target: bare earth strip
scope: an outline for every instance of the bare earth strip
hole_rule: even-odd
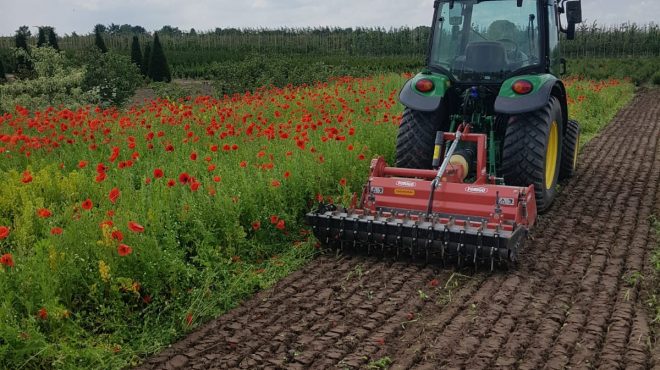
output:
[[[363,257],[319,257],[269,290],[260,293],[240,307],[206,325],[145,363],[143,369],[220,369],[243,368],[292,369],[365,368],[373,361],[390,358],[392,369],[466,368],[471,369],[516,368],[520,369],[609,368],[649,369],[660,367],[657,339],[652,337],[651,322],[635,273],[647,271],[651,251],[657,242],[649,218],[660,209],[660,89],[640,93],[631,104],[619,113],[612,123],[584,149],[578,174],[563,190],[551,212],[543,216],[524,252],[520,269],[506,273],[455,275],[455,271]],[[440,286],[428,285],[435,278]]]

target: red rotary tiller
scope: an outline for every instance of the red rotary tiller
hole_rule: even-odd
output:
[[[306,217],[318,239],[324,244],[342,249],[348,248],[365,250],[369,253],[376,250],[385,253],[391,251],[398,256],[404,253],[414,258],[421,257],[429,261],[433,259],[456,259],[460,267],[466,260],[476,264],[488,262],[493,270],[496,262],[507,265],[517,260],[517,252],[537,217],[534,186],[520,187],[497,185],[498,180],[487,173],[487,135],[470,132],[470,125],[462,124],[456,133],[437,132],[434,165],[438,170],[426,170],[388,167],[382,156],[371,161],[369,181],[365,184],[359,204],[347,209],[330,205],[321,205],[317,211],[308,213]],[[461,152],[456,149],[462,142],[471,144],[471,148],[476,148],[476,171],[470,171],[466,151]],[[476,179],[471,183],[464,182],[469,173],[473,173]],[[443,157],[444,144],[453,142]]]

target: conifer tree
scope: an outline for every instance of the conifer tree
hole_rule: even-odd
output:
[[[106,27],[98,27],[103,25],[98,25],[96,26],[95,27],[95,44],[98,49],[103,53],[106,53],[108,50],[102,37],[102,30]]]
[[[5,80],[6,76],[4,66],[2,62],[2,60],[0,60],[0,82],[6,81]]]
[[[140,46],[138,37],[137,36],[133,36],[131,50],[131,61],[142,70],[142,65],[143,59]]]
[[[143,56],[143,61],[141,66],[141,70],[142,74],[146,77],[149,77],[149,68],[151,53],[151,45],[152,44],[148,43],[145,46],[145,48]]]
[[[48,44],[56,50],[60,50],[58,42],[57,35],[55,32],[53,27],[49,27],[48,34]]]
[[[46,32],[45,27],[39,27],[38,32],[37,47],[41,47],[47,45]]]
[[[28,27],[26,26],[22,26],[16,31],[15,40],[15,47],[25,49],[23,50],[28,51],[27,39],[31,36],[31,34]]]
[[[149,77],[154,81],[163,82],[171,82],[171,75],[169,67],[167,63],[166,58],[159,39],[157,31],[154,36],[153,48],[151,52],[149,67]]]
[[[29,54],[29,51],[27,41],[31,34],[29,30],[28,26],[22,26],[16,31],[15,40],[15,44],[16,48],[22,49]],[[17,58],[16,71],[17,75],[24,77],[30,75],[33,70],[33,65],[30,59],[23,55],[21,55]]]

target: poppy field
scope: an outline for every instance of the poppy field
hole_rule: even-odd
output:
[[[154,353],[194,327],[223,312],[302,266],[315,252],[315,243],[301,217],[318,202],[348,202],[364,181],[371,157],[382,154],[393,163],[395,137],[403,108],[396,98],[408,75],[389,75],[366,78],[340,78],[314,85],[262,88],[253,93],[215,98],[205,96],[184,98],[178,101],[156,100],[122,110],[88,107],[74,111],[61,107],[32,112],[29,107],[16,107],[15,112],[0,117],[0,364],[2,368],[71,368],[86,367],[119,368],[138,363],[146,354]],[[572,115],[583,123],[587,141],[632,97],[634,87],[629,82],[616,80],[601,81],[567,80]]]

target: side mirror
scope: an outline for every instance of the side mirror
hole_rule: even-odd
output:
[[[582,14],[581,1],[571,0],[573,1],[567,1],[565,5],[567,20],[569,24],[574,23],[572,24],[577,24],[582,23]]]
[[[572,0],[566,2],[565,7],[568,26],[566,31],[568,40],[572,40],[575,38],[575,34],[576,24],[582,23],[582,15],[581,0]]]

